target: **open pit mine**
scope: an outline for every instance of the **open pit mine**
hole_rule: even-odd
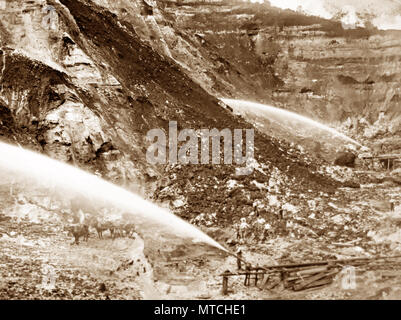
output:
[[[401,4],[397,1],[313,0],[309,1],[185,0],[0,0],[0,300],[299,300],[401,299],[401,23]],[[159,305],[156,314],[186,316],[190,309]],[[219,312],[228,306],[212,308],[200,305],[199,312]],[[230,312],[246,313],[244,306],[230,306]]]

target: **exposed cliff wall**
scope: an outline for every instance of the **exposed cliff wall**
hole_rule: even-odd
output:
[[[154,49],[178,62],[186,73],[210,93],[217,96],[232,97],[268,103],[295,111],[336,127],[368,144],[373,140],[392,136],[400,132],[399,91],[398,85],[400,78],[400,33],[396,31],[379,31],[375,29],[343,29],[341,23],[304,15],[287,10],[283,11],[265,4],[217,1],[178,1],[138,2],[134,5],[126,1],[114,1],[96,0],[100,4],[109,8],[126,23],[133,23],[134,28]]]
[[[143,2],[103,2],[99,4],[88,1],[38,1],[19,2],[26,9],[18,11],[12,2],[1,14],[5,17],[15,16],[13,20],[3,19],[2,45],[3,43],[1,89],[0,95],[5,112],[4,121],[28,132],[36,148],[51,156],[91,170],[117,183],[136,189],[142,186],[148,191],[156,190],[155,199],[165,202],[181,215],[191,217],[203,211],[218,214],[219,219],[226,221],[250,211],[257,200],[266,206],[270,205],[266,195],[271,184],[271,192],[283,195],[283,201],[301,192],[330,192],[340,184],[321,174],[320,162],[315,162],[302,152],[259,132],[255,131],[255,169],[251,175],[238,179],[234,165],[209,166],[201,165],[176,166],[148,164],[145,155],[150,142],[146,140],[146,133],[153,128],[168,130],[169,121],[176,120],[181,128],[218,128],[243,129],[252,127],[249,123],[234,115],[210,93],[220,91],[204,85],[209,80],[201,81],[184,66],[193,60],[180,61],[168,43],[176,37],[177,29],[170,29],[175,32],[170,38],[157,39],[157,35],[166,34],[171,25],[166,16],[168,12]],[[211,74],[220,74],[226,60],[210,58],[214,49],[205,50],[199,57],[206,65],[211,64]],[[261,62],[253,52],[250,66],[239,70],[248,76],[239,79],[237,84],[246,83],[251,75],[250,70],[258,71]],[[276,81],[269,67],[257,76],[263,81]],[[221,76],[222,82],[212,82],[235,92],[235,85],[223,81],[230,78]],[[244,186],[244,192],[230,193],[232,181]],[[19,136],[10,131],[7,136],[18,141]],[[183,33],[178,39],[193,40]],[[255,87],[250,82],[243,93]],[[231,194],[222,204],[221,199],[227,193]],[[130,19],[124,19],[124,14],[131,14]],[[252,186],[255,182],[261,185],[256,189]],[[300,194],[300,204],[305,201]],[[234,64],[231,72],[237,72]],[[219,68],[214,69],[217,59]],[[49,20],[49,13],[55,17]]]

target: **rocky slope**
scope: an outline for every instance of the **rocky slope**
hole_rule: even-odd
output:
[[[230,192],[229,181],[237,182],[234,166],[209,167],[201,165],[178,167],[149,165],[145,158],[147,145],[146,134],[149,129],[158,128],[168,129],[168,121],[177,120],[180,128],[250,128],[249,124],[235,115],[191,78],[193,74],[187,73],[176,57],[172,58],[161,49],[166,47],[151,34],[143,35],[146,30],[151,33],[151,25],[157,30],[149,4],[143,2],[99,3],[63,0],[59,1],[25,1],[7,2],[6,10],[1,11],[2,18],[1,89],[0,95],[4,113],[5,137],[31,146],[53,157],[76,164],[137,191],[166,190],[171,187],[177,193],[156,192],[155,198],[170,205],[178,198],[182,201],[177,211],[188,217],[205,210],[230,220],[223,212],[235,210],[238,216],[252,209],[252,203],[259,198],[263,201],[269,182],[275,194],[284,194],[283,200],[302,190],[321,190],[330,192],[339,184],[319,172],[319,165],[298,150],[256,131],[255,141],[256,169],[252,175],[240,179],[246,190],[253,190],[252,183],[256,182],[265,186],[251,196],[247,194],[229,197],[223,207],[219,193],[214,193],[214,200],[203,198],[202,193],[221,188],[223,193]],[[120,12],[121,18],[112,11],[124,8],[127,12]],[[123,18],[130,15],[137,19]]]
[[[275,104],[343,128],[357,136],[370,140],[398,132],[398,33],[359,30],[344,31],[338,23],[261,5],[233,2],[197,2],[105,0],[21,0],[7,1],[0,11],[0,133],[4,141],[19,144],[88,170],[171,208],[173,212],[196,224],[222,243],[236,244],[235,226],[242,217],[253,225],[257,213],[274,226],[272,238],[261,244],[257,232],[251,231],[243,245],[257,250],[276,262],[290,262],[366,254],[379,254],[383,248],[369,243],[380,227],[390,199],[399,203],[399,189],[391,185],[368,185],[359,190],[359,184],[349,183],[355,172],[330,166],[323,160],[310,155],[299,145],[277,139],[272,131],[255,130],[255,160],[251,164],[253,171],[251,175],[237,176],[235,165],[152,165],[146,161],[146,151],[150,144],[145,137],[149,129],[158,128],[168,131],[169,121],[176,120],[179,128],[254,129],[251,123],[233,113],[218,97],[232,97]],[[61,230],[65,221],[49,219],[56,216],[46,205],[29,204],[31,196],[26,192],[27,203],[19,203],[15,186],[3,180],[4,195],[0,246],[17,250],[16,257],[8,251],[0,262],[7,269],[11,263],[19,267],[3,276],[7,281],[0,284],[0,296],[39,297],[36,289],[27,286],[30,247],[35,247],[34,256],[52,255],[51,263],[67,274],[61,289],[49,295],[61,298],[105,298],[97,288],[105,282],[114,298],[145,298],[150,296],[139,292],[140,278],[132,279],[132,272],[138,272],[131,263],[132,256],[116,254],[106,260],[108,252],[139,246],[142,258],[143,244],[126,239],[105,245],[105,241],[92,239],[82,247],[70,248],[64,244],[67,238]],[[221,265],[222,257],[199,260],[206,250],[196,251],[195,246],[162,247],[163,254],[149,241],[145,246],[146,262],[158,261],[150,280],[159,280],[160,292],[175,297],[187,296],[176,287],[177,293],[166,284],[173,282],[188,284],[188,279],[178,279],[186,273],[210,280],[210,269],[217,274],[234,261],[228,259]],[[282,236],[275,228],[278,219],[276,214],[281,206],[286,210],[287,234]],[[333,247],[332,242],[356,241],[359,245],[346,253]],[[84,275],[84,283],[71,292],[71,284],[81,280],[69,271],[77,267]],[[94,256],[95,277],[89,276],[80,262],[87,263]],[[204,290],[217,297],[219,289],[215,278]],[[35,189],[45,204],[51,203],[48,194]],[[109,274],[123,264],[127,273]],[[373,133],[371,123],[380,122],[379,133]],[[43,238],[51,245],[42,250],[40,243]],[[37,221],[28,220],[39,213],[44,216]],[[41,265],[34,262],[35,278]],[[25,284],[21,291],[14,277]],[[107,261],[112,261],[112,267],[104,267]],[[22,212],[29,217],[14,217]],[[184,273],[169,273],[178,268]],[[123,284],[131,280],[129,289]]]
[[[300,113],[336,127],[368,144],[375,138],[380,144],[382,139],[399,133],[400,127],[399,100],[400,60],[399,50],[400,44],[399,31],[379,31],[375,29],[343,29],[341,23],[304,15],[288,10],[283,11],[269,5],[219,1],[207,2],[185,1],[169,1],[145,2],[140,6],[131,4],[126,1],[96,1],[110,9],[125,22],[135,21],[135,28],[150,45],[161,53],[176,60],[190,76],[209,92],[220,97],[231,97],[267,103]],[[391,140],[387,149],[398,149],[399,145]],[[139,17],[145,17],[139,23]]]

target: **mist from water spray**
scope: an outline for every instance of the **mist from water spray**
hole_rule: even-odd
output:
[[[224,103],[232,107],[236,111],[240,112],[245,111],[250,111],[253,109],[259,110],[270,116],[276,116],[283,120],[291,120],[296,121],[300,123],[306,124],[322,130],[327,132],[335,136],[362,147],[362,146],[359,142],[332,128],[321,123],[306,117],[290,111],[267,105],[242,100],[228,99],[221,99]]]
[[[167,210],[159,207],[135,194],[115,185],[87,172],[64,163],[25,149],[0,142],[0,172],[16,174],[28,179],[33,178],[42,185],[51,186],[56,188],[56,190],[68,190],[73,194],[77,194],[102,202],[107,201],[117,208],[123,209],[135,217],[166,229],[171,235],[185,237],[192,239],[193,241],[205,243],[225,251],[228,251],[200,230],[176,216]]]

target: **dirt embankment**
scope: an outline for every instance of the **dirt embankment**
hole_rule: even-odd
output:
[[[399,95],[398,83],[400,78],[399,32],[360,28],[347,30],[343,29],[340,23],[271,7],[267,4],[235,3],[198,4],[162,2],[154,9],[150,19],[156,21],[171,56],[183,66],[183,70],[209,92],[217,96],[230,97],[270,104],[299,113],[340,128],[368,145],[372,139],[391,144],[391,137],[400,132]],[[113,11],[125,21],[130,21],[130,17],[117,10]],[[158,51],[157,41],[148,36],[146,40]]]
[[[139,39],[133,28],[126,25],[122,27],[117,17],[107,10],[92,3],[63,0],[62,4],[68,8],[80,29],[80,35],[73,38],[77,43],[88,44],[85,48],[89,56],[95,61],[107,61],[113,74],[124,87],[131,92],[133,100],[130,106],[131,111],[128,115],[133,120],[132,125],[138,134],[146,135],[147,130],[157,127],[163,128],[167,131],[168,121],[177,120],[180,128],[213,128],[224,129],[247,128],[251,126],[240,118],[235,116],[218,104],[217,99],[211,96],[197,84],[193,81],[175,64],[171,60],[162,57]],[[273,167],[278,167],[284,176],[289,176],[286,187],[301,190],[313,188],[319,189],[333,190],[338,184],[318,174],[311,172],[314,170],[310,163],[306,163],[287,152],[288,146],[256,132],[255,143],[255,152],[258,162],[271,166],[264,175],[255,173],[244,180],[247,186],[257,176],[261,183],[268,181]],[[204,166],[189,166],[185,168],[167,173],[166,178],[174,172],[177,176],[174,183],[181,190],[181,185],[187,178],[186,172],[190,172],[192,168],[202,173],[193,177],[193,185],[202,185],[202,176],[210,175],[222,183],[234,175],[234,166],[224,166],[213,171]],[[188,211],[194,210],[199,203],[190,201]],[[146,98],[139,92],[138,87],[145,88]],[[217,203],[213,202],[213,210],[218,210]],[[289,183],[289,180],[296,181],[297,184]],[[207,192],[208,188],[213,186],[208,186],[203,192]]]

